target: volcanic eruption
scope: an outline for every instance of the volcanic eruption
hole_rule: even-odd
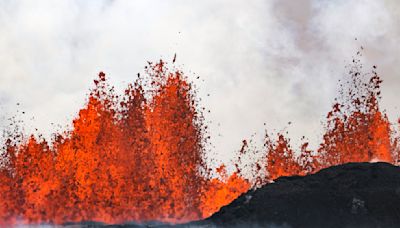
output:
[[[169,71],[164,61],[146,66],[146,78],[139,77],[135,83],[129,85],[122,96],[116,95],[113,88],[107,82],[105,74],[100,72],[91,91],[86,105],[74,120],[72,130],[54,135],[51,143],[42,137],[26,136],[21,132],[11,132],[5,142],[3,148],[0,181],[1,202],[0,207],[0,220],[1,224],[26,223],[50,223],[61,224],[67,222],[96,221],[110,223],[158,221],[175,223],[205,218],[250,188],[249,182],[235,174],[218,178],[211,178],[210,171],[204,161],[206,138],[206,129],[201,112],[197,108],[197,103],[192,86],[181,71]]]
[[[249,162],[253,172],[250,178],[242,176],[243,165],[239,157],[235,173],[227,173],[224,163],[216,170],[212,170],[205,161],[208,138],[207,128],[195,90],[183,72],[175,69],[169,69],[165,62],[149,63],[145,70],[145,75],[139,75],[134,83],[128,85],[123,95],[118,95],[108,83],[106,75],[100,72],[85,106],[79,112],[73,121],[72,129],[54,134],[50,142],[41,136],[26,135],[17,128],[7,134],[2,148],[0,168],[0,224],[40,224],[44,223],[59,224],[70,222],[95,221],[114,224],[130,221],[141,223],[152,221],[179,223],[206,218],[248,190],[268,183],[281,176],[306,175],[330,166],[351,162],[361,162],[382,161],[396,164],[399,159],[399,141],[394,127],[379,107],[381,80],[374,67],[371,73],[365,74],[361,72],[362,65],[356,58],[349,67],[349,80],[341,86],[339,96],[328,115],[322,142],[317,150],[310,150],[306,141],[298,151],[291,147],[289,139],[280,133],[275,139],[266,134],[262,159]],[[245,139],[239,156],[252,154]]]

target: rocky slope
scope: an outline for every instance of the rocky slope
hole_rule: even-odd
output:
[[[220,226],[224,227],[241,226],[248,226],[299,227],[400,227],[400,168],[386,163],[350,163],[345,165],[335,166],[322,170],[315,174],[302,177],[280,177],[272,184],[267,185],[259,189],[250,191],[223,208],[211,217],[203,221],[190,224],[196,226]]]

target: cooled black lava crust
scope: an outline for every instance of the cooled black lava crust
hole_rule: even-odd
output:
[[[400,167],[385,163],[349,163],[324,169],[315,174],[302,177],[296,176],[279,178],[273,183],[256,190],[248,192],[206,220],[194,224],[201,225],[210,225],[231,227],[236,226],[247,226],[310,227],[400,227]]]

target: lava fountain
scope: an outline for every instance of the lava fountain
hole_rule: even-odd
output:
[[[200,219],[210,215],[250,188],[249,182],[235,174],[213,178],[204,161],[206,137],[202,114],[199,110],[192,86],[181,71],[169,71],[164,61],[146,66],[146,78],[139,77],[136,82],[128,86],[123,96],[116,95],[113,88],[107,82],[105,74],[101,72],[94,82],[95,86],[91,91],[86,107],[80,110],[78,116],[74,119],[72,130],[54,136],[50,143],[41,137],[30,136],[26,139],[22,133],[17,132],[5,142],[0,175],[1,200],[0,205],[0,222],[4,224],[13,224],[17,222],[25,224],[35,224],[46,223],[61,224],[67,222],[98,221],[108,223],[122,223],[128,221],[142,222],[153,221],[176,223]],[[150,88],[146,93],[142,87]]]
[[[280,133],[275,140],[266,134],[262,160],[251,161],[252,177],[246,179],[241,173],[240,157],[252,154],[245,139],[240,153],[236,172],[228,174],[223,164],[215,171],[217,178],[205,162],[206,146],[208,142],[207,129],[193,86],[181,71],[168,69],[166,62],[149,63],[145,71],[145,76],[138,75],[138,79],[127,87],[123,95],[116,94],[113,87],[108,84],[105,74],[101,72],[95,81],[84,109],[80,110],[73,122],[71,130],[55,134],[49,142],[41,136],[26,136],[16,128],[14,132],[9,132],[3,144],[0,162],[0,225],[25,224],[61,224],[69,222],[95,221],[109,223],[122,223],[130,221],[141,223],[152,221],[179,223],[206,218],[251,188],[266,184],[280,176],[305,175],[329,166],[350,162],[383,161],[396,164],[399,159],[399,140],[393,126],[379,107],[381,79],[374,69],[369,75],[360,73],[361,63],[355,59],[349,69],[349,81],[342,85],[339,96],[328,115],[322,142],[317,150],[310,150],[306,141],[297,152],[290,145],[289,139]]]
[[[349,76],[340,84],[339,95],[332,106],[332,110],[326,116],[325,132],[322,137],[322,141],[318,149],[315,151],[308,149],[309,142],[303,143],[297,154],[291,146],[288,138],[282,134],[278,134],[275,141],[267,134],[265,138],[264,151],[264,157],[260,160],[253,163],[253,175],[257,180],[258,185],[267,183],[281,176],[304,175],[309,174],[330,166],[353,162],[374,162],[378,161],[398,164],[400,151],[399,146],[399,135],[395,125],[390,123],[386,114],[380,110],[379,103],[381,99],[381,87],[382,80],[376,72],[376,67],[375,65],[370,73],[362,73],[362,65],[359,59],[362,53],[358,52],[357,57],[353,60],[352,64],[347,66]],[[248,150],[244,150],[241,154],[254,153],[254,151]],[[240,163],[237,167],[244,167]]]

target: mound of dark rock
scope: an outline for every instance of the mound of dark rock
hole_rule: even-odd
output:
[[[234,201],[206,220],[190,224],[195,226],[248,227],[355,227],[400,227],[400,168],[386,163],[350,163],[321,170],[315,174],[302,177],[296,176],[279,178],[274,182],[256,190],[251,190]]]

